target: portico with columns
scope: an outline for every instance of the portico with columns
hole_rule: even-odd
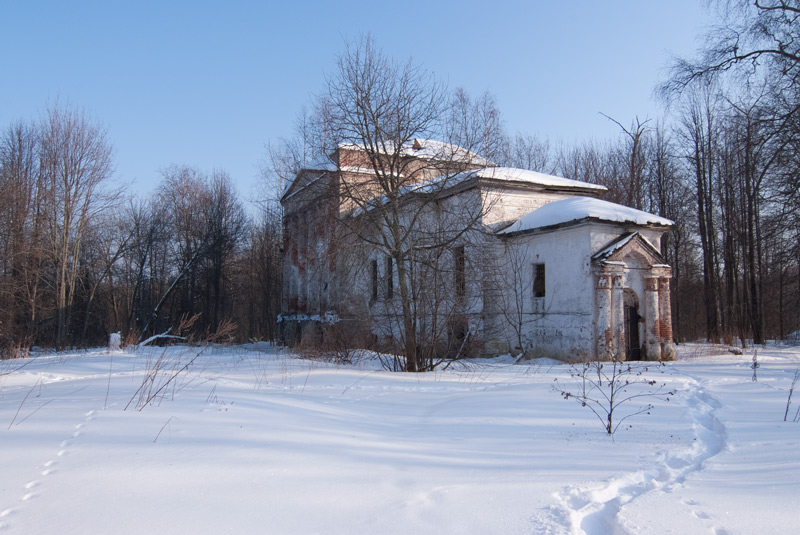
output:
[[[595,347],[598,360],[672,360],[674,356],[671,324],[670,287],[671,269],[664,261],[656,249],[638,232],[633,232],[616,239],[592,257],[595,286]]]

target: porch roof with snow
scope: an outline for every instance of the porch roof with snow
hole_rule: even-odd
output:
[[[656,247],[650,241],[637,231],[624,234],[613,240],[592,256],[592,261],[601,264],[613,263],[621,261],[626,252],[632,248],[638,243],[639,249],[646,255],[648,263],[653,267],[666,267],[665,261]]]
[[[584,221],[599,221],[617,223],[628,223],[643,226],[655,226],[668,227],[673,225],[673,221],[639,210],[606,201],[588,197],[574,197],[549,203],[523,216],[508,227],[497,232],[498,235],[504,235],[508,236],[545,228]]]

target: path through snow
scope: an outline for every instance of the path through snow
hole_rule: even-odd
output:
[[[692,378],[681,378],[684,385],[680,397],[685,398],[695,437],[691,447],[676,451],[663,451],[658,453],[652,467],[621,475],[598,484],[584,484],[570,486],[555,494],[556,504],[551,506],[545,515],[536,522],[540,527],[540,533],[550,535],[628,535],[636,532],[635,528],[627,529],[619,514],[624,507],[643,495],[653,492],[671,492],[674,487],[682,484],[689,475],[702,469],[704,463],[726,447],[726,429],[715,413],[721,404],[703,389],[702,385]],[[700,511],[691,511],[698,518],[709,517]],[[716,529],[714,533],[724,535],[724,530]],[[697,504],[686,503],[690,508]]]

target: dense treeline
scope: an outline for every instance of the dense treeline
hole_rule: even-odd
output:
[[[0,346],[7,357],[32,345],[60,347],[103,343],[111,332],[121,331],[125,339],[134,342],[152,334],[165,332],[182,318],[200,314],[193,324],[193,335],[200,336],[233,324],[236,338],[275,338],[274,319],[279,309],[280,265],[279,220],[275,211],[258,210],[255,218],[246,212],[229,176],[217,170],[208,175],[189,167],[170,167],[164,171],[161,184],[150,198],[134,198],[113,189],[111,149],[103,129],[79,111],[57,105],[47,110],[40,122],[11,124],[0,136]]]
[[[677,61],[673,76],[661,87],[666,109],[661,121],[608,117],[620,128],[617,139],[562,146],[527,134],[506,135],[500,113],[490,93],[473,100],[465,91],[441,92],[452,139],[499,164],[531,169],[608,186],[607,199],[672,219],[676,223],[661,252],[673,269],[672,296],[674,331],[677,341],[702,338],[727,342],[783,338],[800,328],[800,63],[800,1],[720,1],[721,23],[697,62]],[[219,170],[206,173],[183,165],[164,169],[161,184],[149,198],[135,197],[114,189],[112,151],[102,128],[79,111],[55,105],[39,121],[12,123],[0,135],[0,347],[5,357],[33,345],[60,347],[103,343],[111,332],[120,331],[129,342],[169,330],[184,317],[198,316],[192,326],[197,337],[234,325],[233,336],[239,341],[253,338],[275,340],[281,293],[281,219],[275,195],[255,209],[246,210],[229,175]],[[321,99],[311,113],[301,113],[294,138],[270,145],[268,178],[278,192],[300,166],[330,149],[331,103]]]
[[[797,201],[797,170],[792,149],[764,124],[764,113],[755,101],[735,100],[715,85],[689,89],[677,105],[669,126],[636,119],[630,127],[622,128],[618,141],[601,145],[593,143],[554,150],[530,137],[512,140],[505,163],[608,186],[607,200],[641,209],[674,220],[675,226],[663,244],[662,253],[673,269],[672,292],[674,334],[678,341],[702,339],[728,343],[783,338],[800,328],[800,220]],[[530,150],[537,156],[529,158],[524,150]],[[525,160],[538,162],[530,166]]]

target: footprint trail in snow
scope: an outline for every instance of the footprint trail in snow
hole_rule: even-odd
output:
[[[20,504],[0,510],[0,532],[5,531],[11,527],[11,522],[14,516],[19,513],[26,503],[36,499],[41,495],[40,489],[46,482],[48,477],[51,476],[57,472],[57,466],[61,459],[65,457],[69,454],[69,449],[77,438],[81,436],[86,425],[94,419],[97,411],[92,410],[84,414],[84,420],[78,424],[74,426],[73,431],[69,438],[61,441],[54,457],[45,461],[41,466],[37,468],[40,478],[33,479],[26,483],[23,488],[23,492],[19,500]]]
[[[726,446],[726,429],[714,413],[721,405],[695,381],[691,380],[685,385],[688,389],[687,402],[695,436],[691,447],[677,452],[663,452],[658,455],[652,468],[636,471],[593,485],[579,485],[566,488],[555,495],[556,501],[536,522],[547,535],[591,535],[626,534],[630,532],[619,522],[619,514],[623,507],[644,494],[655,491],[669,492],[674,486],[682,484],[689,475],[702,469],[704,462],[721,452]],[[697,519],[710,520],[710,516],[698,508],[696,503],[683,502]],[[712,533],[723,535],[725,531],[716,527]]]

